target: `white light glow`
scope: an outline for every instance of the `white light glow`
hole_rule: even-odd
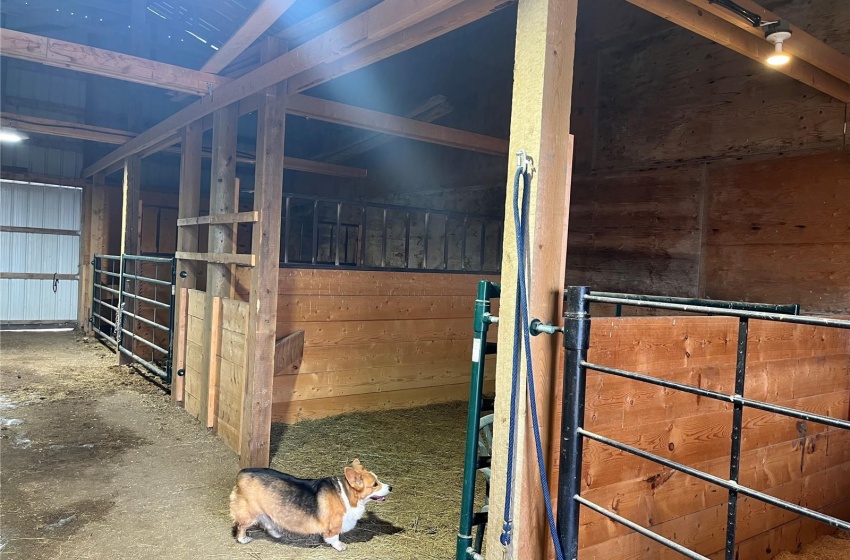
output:
[[[3,128],[5,129],[0,129],[0,142],[11,143],[18,143],[26,139],[26,136],[13,129],[7,129]]]
[[[775,40],[774,47],[774,51],[766,60],[767,64],[774,66],[780,66],[786,64],[790,61],[790,56],[783,51],[783,43],[780,37],[780,40]],[[767,40],[771,40],[770,36]]]

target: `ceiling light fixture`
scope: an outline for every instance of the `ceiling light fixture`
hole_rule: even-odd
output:
[[[24,140],[28,139],[28,136],[11,127],[0,127],[0,142],[9,143],[18,143]]]
[[[790,25],[780,20],[780,21],[765,26],[765,36],[768,41],[774,45],[774,52],[768,56],[766,60],[769,65],[774,66],[780,66],[788,63],[791,57],[783,51],[783,42],[791,37],[791,32]]]

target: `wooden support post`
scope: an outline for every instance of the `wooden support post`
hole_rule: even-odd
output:
[[[188,218],[197,219],[200,211],[200,196],[202,141],[203,130],[199,122],[194,122],[184,128],[181,135],[181,160],[178,211],[178,220]],[[183,301],[187,294],[187,289],[196,289],[198,265],[194,262],[183,260],[177,260],[177,290],[175,296],[175,307],[179,312],[175,315],[176,339],[174,344],[175,356],[173,371],[171,396],[173,402],[182,402],[185,386],[185,377],[176,375],[178,371],[185,370],[186,342],[187,302]],[[199,227],[178,227],[176,252],[197,252],[199,244]]]
[[[217,428],[217,412],[218,406],[221,341],[222,333],[222,298],[217,296],[212,298],[212,304],[210,312],[211,321],[208,325],[210,340],[208,356],[208,369],[209,381],[208,385],[209,389],[206,406],[206,427],[211,428]]]
[[[107,217],[105,177],[103,173],[98,173],[93,176],[92,184],[84,187],[83,218],[81,237],[79,324],[81,329],[87,334],[92,334],[90,322],[93,292],[92,284],[94,275],[92,262],[95,254],[106,254]]]
[[[571,166],[569,124],[575,41],[577,0],[526,0],[519,3],[518,9],[510,147],[511,155],[523,149],[534,158],[537,168],[531,187],[527,245],[528,256],[529,317],[559,323],[558,310],[564,287],[565,227],[568,219],[570,170]],[[536,387],[526,388],[525,360],[520,373],[513,496],[512,541],[506,557],[515,559],[542,558],[552,549],[543,500],[534,442],[527,405],[527,389],[536,393],[545,463],[549,466],[552,446],[550,424],[553,414],[553,401],[561,376],[557,360],[560,337],[532,337],[532,351]],[[513,178],[517,163],[512,155],[508,167],[509,175],[502,266],[494,434],[487,550],[490,557],[504,558],[499,538],[502,531],[506,485],[507,439],[509,422],[514,310],[517,296],[517,255],[513,214]]]
[[[235,174],[238,108],[236,104],[225,106],[214,114],[210,199],[209,201],[210,215],[235,213],[234,205],[236,188]],[[230,265],[217,263],[208,263],[207,267],[205,331],[205,363],[210,363],[210,356],[212,341],[213,297],[230,297],[232,279]],[[235,240],[232,226],[228,224],[209,225],[208,247],[210,253],[231,254],[235,252]],[[200,399],[201,403],[209,402],[210,394],[217,391],[212,385],[213,380],[208,371],[202,385]],[[209,425],[208,408],[202,404],[199,420],[205,425]]]
[[[286,108],[286,81],[263,90],[258,115],[257,154],[255,176],[254,210],[259,212],[259,221],[253,225],[252,250],[257,258],[256,266],[251,270],[248,333],[248,355],[243,406],[240,466],[265,467],[269,466],[269,453],[276,333],[278,278],[280,251],[284,137]],[[261,54],[262,62],[279,54],[280,46],[272,39],[263,44]]]
[[[141,164],[141,157],[137,155],[127,157],[124,161],[124,171],[122,197],[122,221],[120,255],[128,254],[133,255],[139,255],[140,239],[139,235]],[[118,364],[125,364],[132,360],[122,352],[118,352]],[[125,302],[127,311],[135,313],[135,300]],[[127,336],[122,336],[121,346],[129,344],[131,339]],[[122,319],[122,325],[128,322]]]

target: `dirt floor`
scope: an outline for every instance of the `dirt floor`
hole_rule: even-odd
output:
[[[116,356],[100,344],[73,333],[1,333],[0,338],[0,537],[0,557],[14,559],[179,559],[190,558],[313,559],[340,558],[340,554],[318,540],[286,536],[281,543],[254,531],[254,542],[241,546],[232,539],[227,499],[238,469],[237,456],[179,409],[172,406],[164,391],[129,368],[115,366]],[[343,557],[352,560],[380,557],[392,559],[452,558],[459,505],[465,411],[456,404],[404,411],[355,415],[292,426],[274,425],[272,466],[303,477],[335,475],[355,456],[395,488],[387,503],[371,505],[356,529],[341,538],[350,545]]]
[[[73,333],[1,333],[0,342],[0,557],[12,559],[192,559],[196,558],[305,559],[453,559],[459,508],[466,407],[460,403],[398,411],[353,415],[272,427],[272,467],[300,476],[311,477],[336,474],[355,456],[395,488],[387,503],[371,505],[355,530],[342,537],[350,546],[342,556],[316,538],[285,537],[278,542],[255,530],[253,543],[241,546],[232,539],[227,500],[238,466],[235,454],[171,403],[165,391],[130,368],[115,366],[116,356],[100,344]],[[823,537],[797,555],[783,553],[780,560],[847,560],[847,540],[843,537]]]

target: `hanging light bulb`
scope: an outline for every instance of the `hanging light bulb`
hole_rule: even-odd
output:
[[[791,57],[787,53],[783,51],[783,42],[791,37],[791,32],[790,27],[786,22],[780,21],[766,25],[765,28],[765,36],[767,41],[774,44],[774,52],[769,55],[766,60],[767,64],[774,66],[780,66],[788,63]]]

